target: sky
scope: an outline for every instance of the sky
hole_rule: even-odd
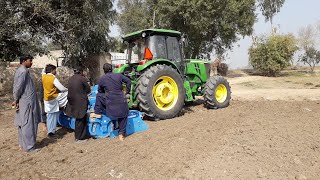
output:
[[[299,29],[308,25],[314,24],[320,20],[320,0],[286,0],[279,13],[274,17],[273,21],[274,26],[278,28],[278,32],[283,33],[292,33],[296,36]],[[240,39],[236,44],[235,42],[233,49],[227,53],[226,63],[229,65],[230,69],[242,68],[248,65],[248,49],[252,43],[251,37],[246,37]],[[268,34],[271,30],[270,22],[265,22],[265,18],[257,11],[257,21],[254,26],[254,35]],[[112,26],[111,29],[110,36],[119,36],[119,31],[117,26]]]

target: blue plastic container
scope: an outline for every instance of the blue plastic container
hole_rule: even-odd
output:
[[[96,100],[96,96],[98,92],[98,87],[97,85],[92,87],[91,92],[88,97],[89,99],[89,103],[87,113],[87,134],[95,138],[114,137],[118,136],[117,123],[117,121],[108,117],[104,115],[101,116],[101,118],[90,118],[90,113],[94,111],[94,107]],[[131,134],[148,130],[148,125],[142,120],[144,115],[140,112],[136,110],[130,110],[129,112],[127,125],[126,127],[126,131],[127,135],[131,135]],[[64,127],[71,129],[75,129],[75,123],[76,119],[67,116],[62,112],[61,112],[59,117],[58,124],[59,124]]]
[[[69,129],[75,129],[75,123],[76,119],[65,115],[61,110],[60,112],[59,118],[58,120],[58,124]]]

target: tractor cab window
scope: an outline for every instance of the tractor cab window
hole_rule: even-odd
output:
[[[153,58],[156,59],[166,59],[174,61],[181,61],[181,55],[179,42],[177,38],[175,37],[169,37],[157,35],[153,35],[155,36],[151,36],[148,42],[148,46],[153,54]]]
[[[170,60],[177,61],[181,61],[181,55],[179,42],[177,38],[175,37],[167,37],[167,43],[168,55],[168,59]]]
[[[160,35],[154,35],[146,38],[138,39],[131,42],[130,41],[129,48],[129,61],[133,63],[138,62],[144,59],[145,57],[145,52],[147,46],[152,54],[152,59],[167,59],[173,61],[180,62],[182,59],[180,49],[180,45],[178,39],[175,37],[166,36]]]
[[[167,59],[166,41],[165,36],[161,36],[155,35],[149,38],[149,42],[148,46],[153,55],[153,59]]]
[[[130,42],[129,52],[130,56],[128,57],[130,57],[130,61],[133,62],[137,62],[143,59],[144,55],[144,51],[146,46],[145,44],[145,40],[143,39],[140,39],[136,40],[131,43]]]

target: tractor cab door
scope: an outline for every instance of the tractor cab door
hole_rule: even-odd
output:
[[[176,38],[178,37],[167,37],[167,45],[168,59],[174,61],[177,66],[182,74],[183,74],[184,70],[184,64],[182,63],[183,59],[182,58],[182,54],[179,42],[180,41]]]
[[[160,35],[154,35],[149,37],[148,46],[153,54],[153,59],[167,59],[173,62],[174,62],[181,72],[183,72],[184,67],[183,66],[182,60],[182,56],[178,39],[177,37],[166,36]]]

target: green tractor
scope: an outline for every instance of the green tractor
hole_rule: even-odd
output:
[[[163,119],[169,119],[177,116],[184,106],[185,102],[191,102],[195,100],[195,96],[204,96],[204,104],[207,108],[214,109],[228,107],[231,97],[231,93],[229,84],[226,79],[221,76],[210,76],[211,65],[209,61],[196,59],[185,59],[183,53],[183,41],[180,32],[172,30],[158,29],[146,29],[129,34],[123,37],[124,42],[128,44],[128,52],[127,64],[118,64],[114,70],[115,73],[121,73],[127,76],[132,80],[131,95],[128,104],[130,108],[138,108],[151,118],[156,120]]]

